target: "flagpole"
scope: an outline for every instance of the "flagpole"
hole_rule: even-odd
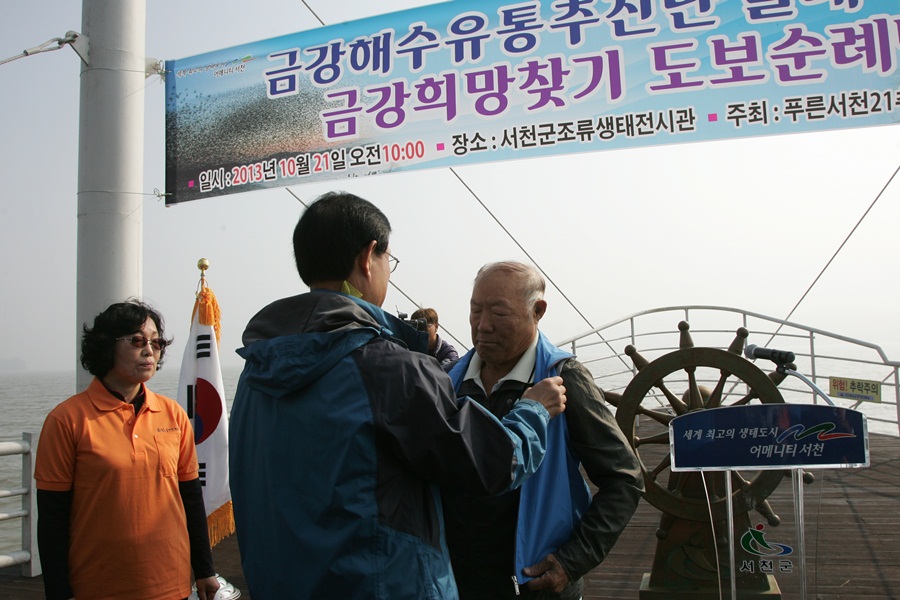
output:
[[[207,258],[200,258],[197,263],[197,266],[200,271],[200,288],[205,287],[205,278],[206,272],[209,268],[210,264]],[[198,287],[198,293],[200,290]]]

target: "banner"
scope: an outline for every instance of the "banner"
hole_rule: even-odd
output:
[[[220,318],[220,311],[215,295],[206,285],[205,278],[201,277],[200,288],[194,305],[189,338],[186,346],[179,379],[178,402],[186,411],[193,425],[211,545],[215,544],[234,532],[234,522],[231,501],[228,470],[228,416],[218,350]]]
[[[900,56],[900,4],[895,0],[545,0],[541,1],[457,0],[275,38],[166,63],[166,204],[310,181],[511,159],[665,144],[891,124],[900,120]]]

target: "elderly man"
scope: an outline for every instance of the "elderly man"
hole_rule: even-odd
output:
[[[297,270],[311,292],[274,301],[252,318],[243,335],[244,346],[238,353],[247,361],[237,387],[230,421],[230,474],[235,520],[243,570],[252,596],[262,598],[369,600],[457,599],[457,594],[443,536],[438,486],[490,495],[516,487],[540,465],[551,417],[564,410],[565,396],[559,376],[536,383],[501,421],[473,402],[458,402],[448,378],[433,359],[409,348],[425,349],[425,336],[380,309],[396,259],[389,252],[390,223],[372,203],[350,194],[331,193],[315,201],[302,215],[293,234]]]
[[[537,328],[547,308],[544,280],[535,269],[515,261],[485,265],[476,276],[470,304],[470,324],[474,348],[449,371],[459,397],[470,396],[500,418],[507,413],[522,390],[545,376],[561,374],[567,391],[566,416],[551,423],[546,459],[535,475],[518,490],[491,498],[448,490],[443,493],[448,545],[461,600],[494,600],[506,598],[579,599],[583,591],[582,577],[604,559],[629,521],[642,495],[643,481],[639,462],[604,404],[603,392],[596,387],[588,370],[569,354],[552,345]],[[580,463],[598,490],[593,499],[579,469]]]

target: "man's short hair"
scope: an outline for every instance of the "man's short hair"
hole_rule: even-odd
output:
[[[425,319],[427,324],[436,325],[438,324],[438,314],[435,309],[431,308],[420,308],[411,314],[411,319]]]
[[[391,227],[387,217],[372,203],[352,194],[341,192],[329,192],[316,199],[301,216],[294,230],[293,239],[294,254],[298,273],[305,284],[310,285],[320,282],[344,280],[351,274],[354,261],[361,250],[374,240],[376,241],[376,253],[380,255],[388,250]]]
[[[496,273],[504,273],[516,276],[521,284],[521,290],[526,300],[527,309],[531,310],[537,301],[543,299],[546,287],[544,279],[540,272],[535,268],[529,265],[515,261],[502,261],[487,264],[481,267],[475,277],[474,285],[478,284],[484,277]]]

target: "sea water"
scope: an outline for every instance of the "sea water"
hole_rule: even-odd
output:
[[[46,416],[55,406],[75,393],[75,372],[22,372],[18,373],[0,373],[0,441],[22,440],[22,432],[32,433],[37,439]],[[179,373],[179,364],[175,360],[172,364],[166,363],[147,385],[152,391],[176,399]],[[22,487],[22,455],[0,456],[0,491]],[[22,518],[0,521],[0,553],[7,553],[21,548]],[[230,409],[241,367],[223,367],[223,380],[227,407]],[[22,497],[17,496],[9,498],[0,498],[0,514],[21,509]]]

